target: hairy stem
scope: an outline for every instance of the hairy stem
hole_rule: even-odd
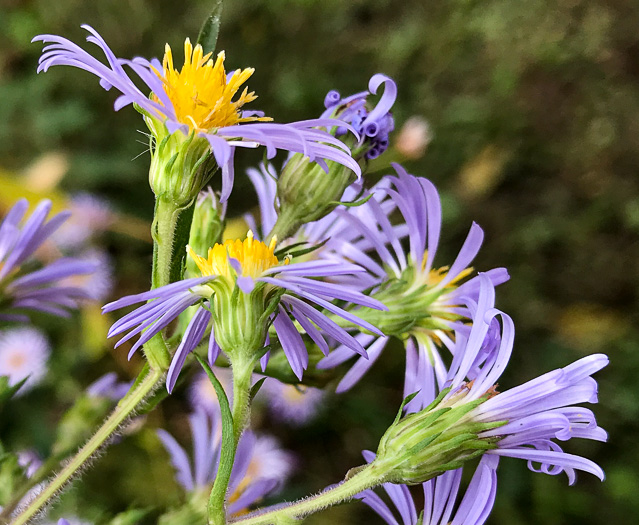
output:
[[[330,489],[313,496],[288,505],[271,511],[261,510],[254,514],[231,522],[238,525],[278,525],[291,523],[296,520],[325,509],[339,503],[351,500],[354,496],[367,489],[378,485],[384,482],[385,470],[380,469],[374,462],[360,469],[356,474]]]
[[[12,521],[10,525],[25,525],[47,506],[50,501],[78,472],[82,470],[99,449],[103,446],[128,418],[132,416],[140,407],[151,392],[160,384],[164,377],[164,372],[152,369],[143,380],[120,401],[112,413],[94,435],[79,451],[61,471],[50,482],[35,499],[24,508]]]

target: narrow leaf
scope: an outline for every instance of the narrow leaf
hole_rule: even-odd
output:
[[[221,20],[221,16],[223,3],[222,0],[214,0],[212,9],[209,15],[203,24],[197,39],[197,44],[201,45],[205,54],[215,51]]]

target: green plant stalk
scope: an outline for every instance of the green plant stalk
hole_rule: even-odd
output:
[[[230,522],[235,525],[282,525],[295,522],[295,520],[323,510],[336,504],[351,500],[354,496],[367,489],[384,483],[387,471],[374,463],[361,467],[357,473],[351,477],[347,477],[343,482],[331,489],[276,510],[266,512],[262,511],[258,514]]]
[[[233,375],[233,407],[232,412],[234,431],[235,445],[237,445],[242,434],[247,427],[250,421],[250,399],[251,381],[254,365],[254,361],[234,360],[231,367]]]
[[[220,458],[221,458],[213,487],[211,491],[208,507],[208,525],[223,525],[227,524],[225,504],[235,456],[241,435],[249,424],[250,416],[250,402],[251,380],[254,364],[253,360],[245,359],[245,355],[239,354],[232,360],[233,384],[233,407],[231,412],[232,428],[224,424]],[[232,429],[232,435],[230,439],[223,434]]]
[[[18,516],[12,521],[10,525],[25,525],[38,514],[57,493],[79,472],[104,444],[117,430],[144,402],[147,397],[161,382],[164,378],[164,372],[159,370],[151,370],[145,378],[119,402],[113,412],[99,429],[60,472]]]

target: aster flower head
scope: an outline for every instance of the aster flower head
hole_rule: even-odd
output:
[[[25,215],[29,206],[25,199],[20,199],[10,210],[0,225],[0,319],[25,320],[25,316],[18,313],[24,310],[39,311],[61,316],[69,316],[69,310],[76,308],[80,299],[89,297],[86,291],[80,287],[64,284],[66,278],[93,273],[96,268],[95,263],[69,258],[61,258],[38,269],[38,264],[33,261],[31,257],[34,253],[64,222],[69,216],[69,212],[60,212],[47,221],[52,204],[47,200],[41,201],[27,219]]]
[[[343,138],[351,149],[354,158],[363,163],[380,155],[388,147],[389,133],[394,129],[394,122],[390,110],[395,101],[397,90],[395,83],[391,78],[381,74],[376,74],[369,81],[369,90],[342,99],[336,91],[330,91],[325,100],[326,109],[319,120],[326,121],[334,120],[331,132],[337,137]],[[327,173],[323,173],[319,167],[310,164],[303,156],[296,154],[288,159],[277,182],[277,193],[279,201],[279,211],[277,233],[283,238],[291,234],[302,224],[318,220],[330,213],[344,197],[344,193],[354,180],[352,172],[339,163],[331,162]],[[368,98],[377,92],[381,86],[385,86],[383,94],[375,107],[371,107]],[[355,130],[355,135],[346,135]]]
[[[293,319],[324,352],[328,353],[328,345],[318,328],[356,352],[364,353],[362,346],[339,325],[311,305],[316,305],[336,316],[376,334],[381,334],[374,326],[330,302],[327,298],[338,299],[377,308],[385,308],[380,302],[354,290],[316,279],[355,273],[362,271],[359,266],[341,261],[310,261],[292,264],[289,257],[275,254],[276,242],[272,238],[269,244],[256,240],[250,231],[245,240],[229,240],[211,247],[206,258],[189,251],[202,276],[181,281],[137,295],[125,297],[103,307],[105,312],[142,302],[146,303],[115,323],[109,332],[109,337],[129,332],[117,342],[117,346],[137,335],[142,334],[129,352],[130,356],[142,345],[188,308],[196,304],[200,305],[191,320],[171,363],[167,379],[167,388],[171,391],[187,356],[202,340],[212,319],[209,341],[209,362],[214,363],[221,348],[232,360],[238,356],[250,361],[258,359],[267,338],[267,330],[271,324],[295,374],[301,379],[304,370],[308,365],[308,355],[305,344]]]
[[[431,181],[408,174],[400,165],[393,165],[398,175],[386,177],[391,185],[386,191],[405,221],[408,232],[409,250],[406,254],[400,237],[407,232],[393,225],[384,209],[377,200],[372,199],[364,204],[358,213],[336,210],[357,234],[349,243],[335,244],[333,257],[346,257],[365,267],[369,272],[360,275],[360,289],[371,289],[371,296],[379,300],[389,308],[382,316],[371,310],[359,308],[357,314],[380,328],[386,337],[379,338],[364,334],[359,336],[368,350],[369,359],[365,361],[358,360],[338,386],[338,392],[348,390],[362,377],[381,353],[391,335],[407,342],[407,374],[412,374],[413,370],[444,366],[437,347],[444,346],[451,350],[454,343],[451,337],[455,329],[464,330],[464,324],[473,317],[473,306],[476,302],[479,285],[476,277],[467,280],[473,271],[470,265],[480,249],[483,239],[483,231],[477,224],[473,225],[455,261],[449,266],[438,267],[434,265],[441,229],[441,205],[437,191]],[[318,364],[319,368],[329,368],[339,365],[351,357],[343,348],[337,348],[332,354]],[[485,273],[496,286],[508,279],[508,273],[503,267]],[[412,393],[405,388],[405,395]]]
[[[317,119],[287,124],[273,123],[259,111],[247,111],[242,108],[257,97],[243,86],[253,72],[253,68],[239,69],[227,74],[224,65],[225,53],[221,52],[214,58],[199,45],[193,46],[187,38],[184,45],[184,65],[179,70],[175,67],[171,47],[166,45],[163,62],[136,57],[132,60],[117,58],[99,34],[91,26],[83,25],[90,34],[86,39],[104,52],[106,64],[64,37],[52,35],[39,35],[32,40],[46,43],[37,71],[45,71],[56,65],[67,65],[83,69],[97,76],[102,87],[108,90],[114,88],[121,93],[115,103],[116,111],[132,103],[143,115],[152,136],[150,182],[155,193],[182,205],[190,204],[211,176],[216,167],[222,167],[222,201],[228,199],[233,183],[233,156],[235,148],[265,146],[270,159],[278,149],[299,153],[327,168],[326,161],[334,161],[347,166],[359,175],[360,169],[343,143],[319,128],[335,124],[329,119]],[[147,96],[133,81],[131,74],[142,82],[151,95]]]
[[[603,480],[604,474],[600,467],[588,459],[565,453],[557,442],[577,438],[606,441],[607,434],[597,423],[592,411],[577,404],[597,402],[597,383],[591,376],[608,364],[608,358],[602,354],[587,356],[563,368],[549,372],[524,384],[501,393],[497,391],[496,383],[509,361],[514,342],[514,326],[510,317],[491,307],[486,299],[492,287],[488,277],[480,274],[478,316],[469,334],[457,333],[455,354],[446,378],[440,400],[433,403],[432,410],[444,408],[453,409],[465,406],[472,409],[465,415],[467,424],[479,426],[500,423],[493,428],[485,428],[478,433],[479,437],[495,444],[486,454],[526,459],[531,470],[555,475],[565,471],[571,484],[576,480],[575,469],[592,473]],[[489,331],[495,318],[502,319],[497,345],[492,341],[486,346],[486,338],[493,339]],[[420,386],[417,381],[409,386],[416,389]]]
[[[47,363],[50,353],[50,346],[48,340],[38,329],[27,327],[0,331],[0,376],[8,376],[10,387],[25,379],[27,380],[16,395],[20,395],[36,386],[45,377],[47,370]]]
[[[230,516],[240,514],[253,504],[257,502],[283,485],[289,477],[294,463],[292,455],[281,448],[274,438],[267,436],[259,436],[247,430],[242,436],[239,443],[229,485],[227,513]],[[188,493],[209,489],[215,478],[221,443],[221,422],[218,415],[197,411],[189,417],[193,444],[193,458],[191,462],[187,453],[166,430],[158,430],[158,435],[170,455],[172,463],[176,471],[176,480]]]

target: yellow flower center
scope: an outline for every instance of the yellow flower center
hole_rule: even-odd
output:
[[[240,88],[254,72],[254,68],[238,69],[228,79],[224,66],[225,55],[223,51],[218,54],[215,63],[211,57],[212,53],[204,55],[202,45],[193,46],[187,37],[184,45],[185,57],[184,65],[180,71],[174,68],[171,47],[166,44],[163,62],[163,72],[155,71],[163,82],[165,91],[172,104],[178,121],[188,125],[191,130],[198,132],[253,121],[271,121],[269,117],[242,117],[241,106],[254,100],[258,97],[246,87],[234,102],[233,98]],[[155,102],[160,102],[158,98],[154,96]]]
[[[244,241],[239,239],[226,241],[222,244],[217,244],[208,250],[208,259],[198,255],[187,245],[187,251],[198,267],[203,276],[220,276],[232,280],[235,273],[229,263],[229,257],[239,260],[242,270],[242,276],[247,276],[255,279],[261,276],[268,269],[281,263],[273,253],[277,242],[275,235],[268,245],[261,241],[254,240],[253,232],[249,230]],[[288,264],[288,259],[284,259],[284,264]]]
[[[449,266],[443,266],[443,267],[430,270],[425,281],[429,286],[437,286],[447,275],[449,270]],[[459,282],[463,280],[473,272],[473,267],[467,267],[447,284],[446,288],[456,288]],[[421,268],[423,274],[426,268],[428,254],[428,250],[424,252]]]

